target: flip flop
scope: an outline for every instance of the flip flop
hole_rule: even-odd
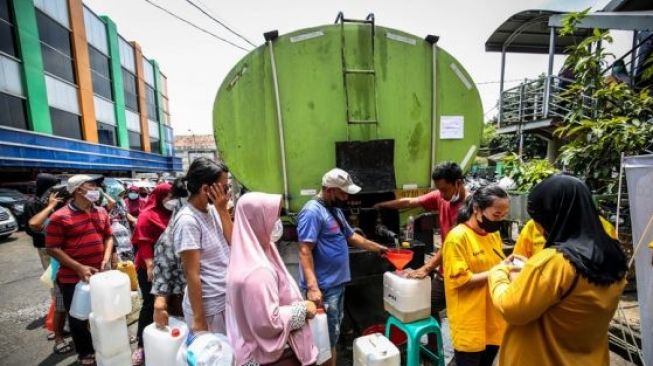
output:
[[[135,366],[139,366],[144,365],[144,350],[143,348],[139,348],[133,352],[132,355],[132,365]]]
[[[53,348],[53,352],[56,354],[66,354],[71,352],[72,351],[72,347],[69,342],[64,340],[64,341],[55,344]]]
[[[78,361],[79,365],[88,366],[95,366],[96,364],[94,357],[88,356],[84,357],[82,357],[78,358]]]
[[[50,341],[54,340],[55,338],[55,333],[53,332],[49,332],[47,336],[47,340]]]

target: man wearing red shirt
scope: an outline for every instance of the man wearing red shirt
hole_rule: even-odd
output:
[[[375,208],[401,209],[421,207],[428,211],[437,211],[439,215],[439,224],[442,244],[444,242],[447,234],[456,224],[458,210],[465,200],[468,194],[464,184],[464,176],[461,168],[454,162],[444,162],[437,165],[432,173],[432,177],[436,190],[415,198],[404,198],[375,204]],[[432,282],[432,314],[437,317],[438,312],[446,307],[444,295],[444,282],[439,272]],[[442,265],[442,249],[440,248],[431,259],[420,268],[410,273],[410,277],[423,278]],[[437,246],[441,243],[433,243]]]
[[[101,196],[97,186],[102,181],[102,177],[83,175],[75,175],[68,180],[67,189],[72,198],[69,204],[52,214],[47,225],[46,238],[46,246],[48,254],[58,260],[61,265],[57,275],[57,281],[63,294],[65,308],[69,312],[76,284],[81,280],[87,282],[91,275],[104,269],[110,261],[113,244],[109,215],[102,207],[94,206]],[[81,365],[94,365],[94,350],[88,326],[88,322],[77,319],[69,315],[69,322],[71,333],[79,359]]]

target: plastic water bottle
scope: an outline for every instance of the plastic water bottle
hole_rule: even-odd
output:
[[[405,235],[405,240],[409,241],[414,239],[414,218],[411,214],[411,217],[410,215],[406,224]]]

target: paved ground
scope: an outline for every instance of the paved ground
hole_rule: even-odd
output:
[[[0,366],[25,366],[76,365],[74,353],[64,356],[56,356],[52,354],[53,342],[46,340],[47,332],[43,327],[44,318],[49,306],[49,293],[39,280],[42,270],[38,256],[28,236],[21,232],[15,234],[6,241],[0,241]],[[611,365],[622,366],[632,365],[615,354],[611,354]],[[134,324],[130,328],[130,333],[135,333]],[[344,365],[349,362],[339,362]]]
[[[57,356],[52,353],[53,342],[47,340],[47,331],[44,327],[44,317],[47,312],[50,301],[49,291],[43,286],[39,279],[43,271],[36,251],[31,243],[31,238],[22,232],[13,235],[7,240],[0,242],[0,366],[17,366],[76,365],[76,358],[73,352],[65,356]]]

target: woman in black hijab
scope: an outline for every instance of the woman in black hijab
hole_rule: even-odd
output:
[[[511,258],[493,269],[489,275],[490,293],[494,305],[509,323],[500,350],[500,365],[609,365],[608,336],[608,327],[616,309],[625,284],[626,260],[618,242],[607,235],[601,224],[589,190],[581,180],[567,175],[554,175],[537,185],[528,196],[528,212],[544,233],[546,240],[545,249],[529,259],[520,274],[512,282],[510,274],[518,270],[511,265]]]

